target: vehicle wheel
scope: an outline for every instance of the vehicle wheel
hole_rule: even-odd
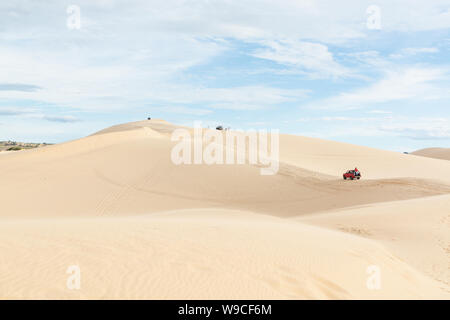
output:
[[[356,178],[359,180],[360,178],[361,177]]]
[[[353,180],[355,178],[352,177],[349,179]]]
[[[345,180],[348,178],[344,177],[342,178]]]

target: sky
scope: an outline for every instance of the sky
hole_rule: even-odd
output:
[[[79,138],[115,124],[152,118],[161,118],[176,124],[192,126],[199,120],[206,127],[220,124],[235,129],[277,129],[284,133],[315,137],[402,152],[429,147],[450,147],[450,0],[347,1],[281,0],[167,0],[161,1],[145,0],[70,0],[16,0],[0,2],[0,140],[55,143]]]

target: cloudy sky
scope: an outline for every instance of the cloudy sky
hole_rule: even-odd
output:
[[[419,148],[435,146],[450,147],[450,2],[446,0],[315,1],[311,0],[165,0],[161,1],[139,0],[70,0],[15,0],[0,2],[0,139],[39,142],[60,142],[84,136],[113,124],[144,119],[149,116],[180,124],[193,125],[193,121],[202,121],[204,125],[222,124],[238,129],[275,128],[282,132],[317,137],[399,151],[411,151]]]

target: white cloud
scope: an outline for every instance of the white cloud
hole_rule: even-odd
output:
[[[351,63],[358,63],[362,66],[367,66],[372,69],[376,69],[381,70],[388,69],[390,66],[390,61],[383,57],[381,55],[378,51],[372,50],[364,51],[360,52],[360,51],[348,53],[341,54],[342,56],[351,58]]]
[[[398,137],[413,140],[450,140],[450,120],[445,118],[421,117],[390,116],[376,117],[365,117],[338,116],[334,117],[301,118],[297,121],[304,122],[315,122],[316,131],[307,132],[306,134],[311,136],[323,138],[354,137]],[[323,130],[323,126],[326,126],[327,130]],[[351,126],[347,125],[351,122]]]
[[[55,122],[67,123],[81,121],[77,117],[70,115],[50,115],[43,113],[37,108],[33,108],[11,107],[0,107],[0,116],[8,116],[26,118],[39,119],[43,119],[48,121]]]
[[[31,92],[36,91],[42,89],[42,88],[37,86],[28,84],[12,83],[0,83],[0,91],[12,91]]]
[[[200,116],[210,114],[211,110],[196,108],[188,108],[184,106],[175,106],[171,105],[169,106],[161,106],[153,107],[155,106],[150,106],[150,110],[153,112],[163,112],[181,114],[187,114]]]
[[[392,111],[384,110],[371,110],[366,113],[372,114],[376,114],[385,115],[394,113]]]
[[[160,88],[154,92],[153,97],[156,101],[170,103],[203,105],[210,108],[215,109],[244,110],[255,110],[287,102],[297,101],[308,96],[309,91],[302,89],[285,89],[262,86],[248,86],[225,88],[212,88],[185,86],[181,85],[179,86],[169,86]]]
[[[450,139],[450,123],[449,119],[441,118],[423,118],[419,119],[403,119],[400,121],[380,124],[379,130],[388,134],[392,134],[403,137],[420,140],[429,140]]]
[[[0,116],[12,116],[23,115],[32,113],[36,112],[36,110],[32,108],[12,107],[10,107],[0,106]]]
[[[260,43],[268,48],[254,51],[253,56],[296,68],[314,78],[333,78],[349,76],[351,74],[350,70],[337,63],[326,45],[304,41],[284,40],[275,41],[263,41]]]
[[[402,58],[409,56],[412,56],[420,54],[429,53],[435,53],[439,52],[439,49],[435,47],[425,47],[421,48],[405,48],[401,50],[397,53],[391,54],[390,57],[395,59]]]
[[[60,116],[56,115],[42,115],[38,117],[40,117],[45,120],[54,122],[69,123],[81,121],[77,117],[69,115],[64,115]]]
[[[308,105],[308,108],[344,110],[357,109],[371,106],[377,104],[388,102],[414,99],[423,100],[429,100],[445,98],[449,95],[448,91],[436,84],[436,81],[441,80],[448,79],[448,73],[445,69],[431,68],[414,68],[409,68],[392,71],[386,71],[385,77],[370,86],[348,92],[345,92],[333,97],[317,101]]]

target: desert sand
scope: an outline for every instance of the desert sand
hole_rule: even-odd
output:
[[[411,153],[411,154],[419,156],[428,157],[437,159],[450,160],[450,148],[428,148],[419,150],[416,151]]]
[[[0,299],[341,299],[450,299],[450,162],[318,139],[280,134],[280,168],[278,174],[262,176],[257,165],[175,165],[169,156],[176,142],[171,141],[171,132],[179,127],[158,119],[118,125],[81,139],[43,148],[5,154],[0,157],[2,206],[0,212]],[[80,290],[70,290],[67,286],[67,267],[78,265],[81,272]],[[381,270],[380,287],[374,290],[367,288],[369,266],[376,266]],[[356,166],[361,170],[364,179],[357,181],[344,181],[341,173]]]

